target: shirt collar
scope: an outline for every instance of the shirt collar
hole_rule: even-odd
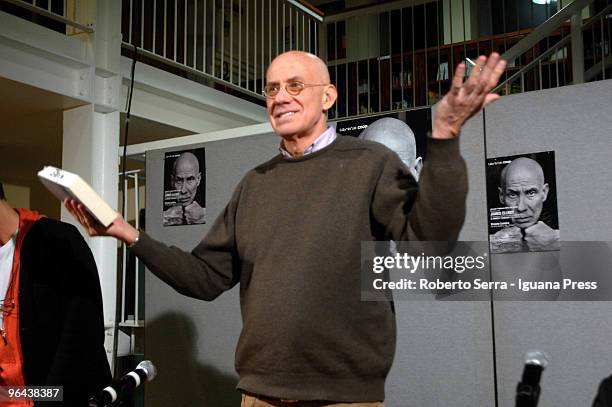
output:
[[[333,126],[329,126],[312,144],[305,149],[302,155],[307,155],[313,153],[322,149],[326,147],[332,143],[337,137],[336,131]],[[279,147],[280,152],[284,158],[295,158],[284,148],[282,140]]]

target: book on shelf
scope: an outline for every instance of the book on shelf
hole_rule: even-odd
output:
[[[94,189],[77,174],[51,166],[46,166],[38,172],[38,177],[45,187],[59,199],[62,201],[67,197],[77,200],[86,207],[90,214],[104,226],[107,227],[117,218],[118,213],[107,204],[98,194]]]
[[[436,78],[437,81],[448,80],[449,78],[449,66],[448,62],[441,62],[439,65]]]

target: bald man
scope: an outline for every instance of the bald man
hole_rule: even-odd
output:
[[[201,173],[199,169],[199,162],[196,156],[190,152],[183,153],[175,160],[171,177],[171,183],[173,187],[178,192],[177,201],[177,205],[171,207],[163,212],[164,225],[197,224],[205,223],[205,210],[195,199],[201,180]]]
[[[504,241],[508,242],[516,240],[523,240],[530,250],[557,250],[559,242],[559,231],[553,229],[540,219],[544,203],[548,197],[549,185],[545,182],[543,170],[538,162],[530,158],[520,157],[509,163],[502,171],[498,192],[500,203],[513,209],[512,221],[513,225],[499,231],[492,236],[492,241]]]
[[[398,119],[386,117],[375,121],[360,133],[359,138],[380,143],[384,145],[391,150],[398,154],[403,163],[407,166],[414,178],[418,181],[422,166],[422,158],[417,156],[415,135],[411,128],[404,122]]]
[[[338,136],[334,128],[327,125],[327,113],[339,96],[323,61],[311,54],[291,50],[276,57],[267,69],[265,91],[267,110],[271,125],[280,138],[279,154],[247,173],[237,187],[228,204],[202,241],[189,253],[162,244],[118,217],[109,228],[100,227],[76,201],[66,201],[66,205],[92,235],[110,235],[125,241],[154,273],[183,294],[209,301],[239,283],[243,327],[236,351],[236,364],[243,407],[296,406],[325,406],[380,407],[384,399],[384,382],[393,362],[396,337],[393,307],[390,303],[361,301],[360,252],[362,240],[455,240],[464,220],[467,183],[465,164],[460,156],[457,136],[464,121],[499,96],[490,93],[506,66],[497,53],[477,60],[478,66],[464,84],[465,65],[458,66],[451,91],[440,103],[428,145],[428,160],[421,173],[419,185],[397,155],[379,143]]]

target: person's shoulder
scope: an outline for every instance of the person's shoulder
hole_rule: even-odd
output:
[[[394,156],[394,152],[384,145],[380,143],[368,140],[364,140],[357,137],[339,135],[337,142],[334,147],[335,151],[342,152],[346,152],[357,151],[366,156],[370,159],[381,158],[387,159]]]
[[[36,221],[28,234],[36,234],[47,239],[83,239],[82,236],[78,230],[74,225],[47,217],[45,217]]]
[[[380,143],[369,140],[365,140],[357,137],[349,136],[345,136],[338,133],[338,142],[336,147],[340,149],[358,149],[376,152],[382,152],[391,151],[387,147]]]
[[[240,181],[237,185],[234,192],[234,196],[235,196],[248,185],[253,185],[254,181],[261,177],[266,175],[270,171],[274,169],[278,164],[283,162],[284,159],[280,153],[265,162],[257,165],[257,166],[249,170],[245,173]]]
[[[279,163],[283,161],[283,156],[279,153],[266,161],[249,170],[245,176],[245,178],[249,177],[259,173],[265,172],[274,167]]]
[[[82,251],[87,245],[86,241],[78,230],[74,225],[45,217],[34,222],[24,238],[23,246],[22,250],[25,257],[39,261],[49,261],[58,257],[70,255],[76,251]]]

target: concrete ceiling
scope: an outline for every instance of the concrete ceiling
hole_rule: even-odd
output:
[[[62,111],[84,105],[84,102],[0,77],[0,177],[4,182],[27,186],[37,184],[35,173],[45,165],[61,166],[63,121]],[[186,130],[133,116],[130,121],[128,145],[193,134]],[[125,114],[121,114],[120,139],[122,144],[124,130]],[[132,163],[129,168],[140,165],[137,163]]]
[[[156,122],[135,116],[131,116],[130,121],[128,139],[128,145],[136,144],[189,135],[194,134],[194,133],[184,129]],[[120,144],[123,145],[124,134],[125,130],[125,114],[121,113],[120,132]]]
[[[17,115],[22,116],[37,113],[45,113],[64,110],[80,106],[85,104],[85,102],[27,85],[4,78],[0,78],[0,117],[5,118]]]
[[[36,172],[45,164],[58,165],[61,161],[62,110],[83,106],[84,102],[0,77],[0,176],[7,182],[12,182],[21,185],[27,185],[32,183]]]

